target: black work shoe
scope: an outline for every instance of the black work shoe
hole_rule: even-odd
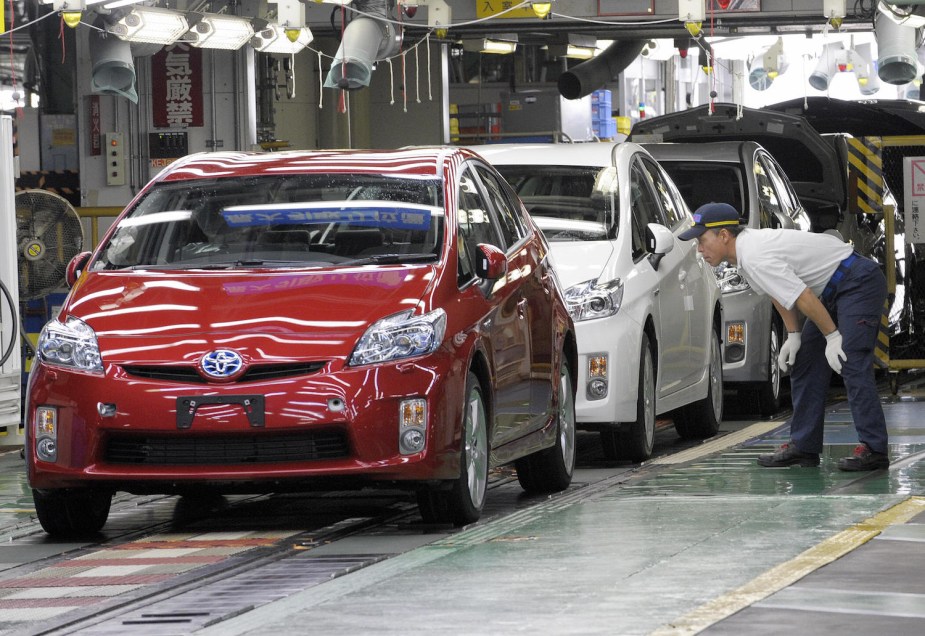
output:
[[[806,453],[799,451],[791,441],[780,446],[777,452],[773,454],[762,455],[758,457],[757,462],[760,465],[766,467],[785,467],[793,465],[798,465],[802,467],[815,467],[820,465],[820,457],[818,453]]]
[[[890,462],[887,454],[872,451],[866,444],[862,443],[855,448],[852,456],[843,458],[838,461],[838,469],[845,471],[868,471],[888,468]]]

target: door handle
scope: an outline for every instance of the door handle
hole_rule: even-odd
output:
[[[518,315],[523,319],[526,315],[528,300],[525,298],[520,299],[517,304],[517,309]]]

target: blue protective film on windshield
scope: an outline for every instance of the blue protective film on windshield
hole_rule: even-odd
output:
[[[224,209],[221,213],[227,224],[232,227],[242,227],[268,225],[312,224],[344,223],[352,225],[411,230],[429,230],[431,220],[431,210],[422,206],[370,206],[362,204],[358,206],[294,206],[278,207],[238,206]]]

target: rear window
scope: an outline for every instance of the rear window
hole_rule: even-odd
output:
[[[613,211],[618,209],[617,190],[603,192],[595,187],[602,169],[598,167],[516,165],[495,165],[498,170],[518,194],[534,221],[550,242],[605,240],[612,235],[617,216]]]
[[[711,202],[719,202],[728,203],[740,211],[743,217],[747,216],[748,206],[742,204],[745,196],[741,167],[737,164],[677,162],[673,161],[658,161],[671,177],[692,212],[703,204]]]
[[[413,179],[371,175],[334,174],[330,175],[292,175],[175,181],[154,185],[120,222],[91,269],[292,266],[326,266],[372,258],[400,260],[435,260],[442,244],[444,214],[442,181],[431,179]]]

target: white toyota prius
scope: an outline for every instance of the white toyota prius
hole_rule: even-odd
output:
[[[707,438],[718,432],[723,406],[721,293],[711,267],[698,255],[696,241],[681,241],[676,237],[692,223],[691,213],[668,175],[646,150],[633,143],[588,143],[584,144],[506,144],[478,146],[473,149],[495,166],[515,189],[550,244],[554,267],[564,289],[576,328],[580,358],[576,411],[579,428],[600,431],[605,457],[643,461],[652,455],[656,425],[673,425],[683,438]]]

